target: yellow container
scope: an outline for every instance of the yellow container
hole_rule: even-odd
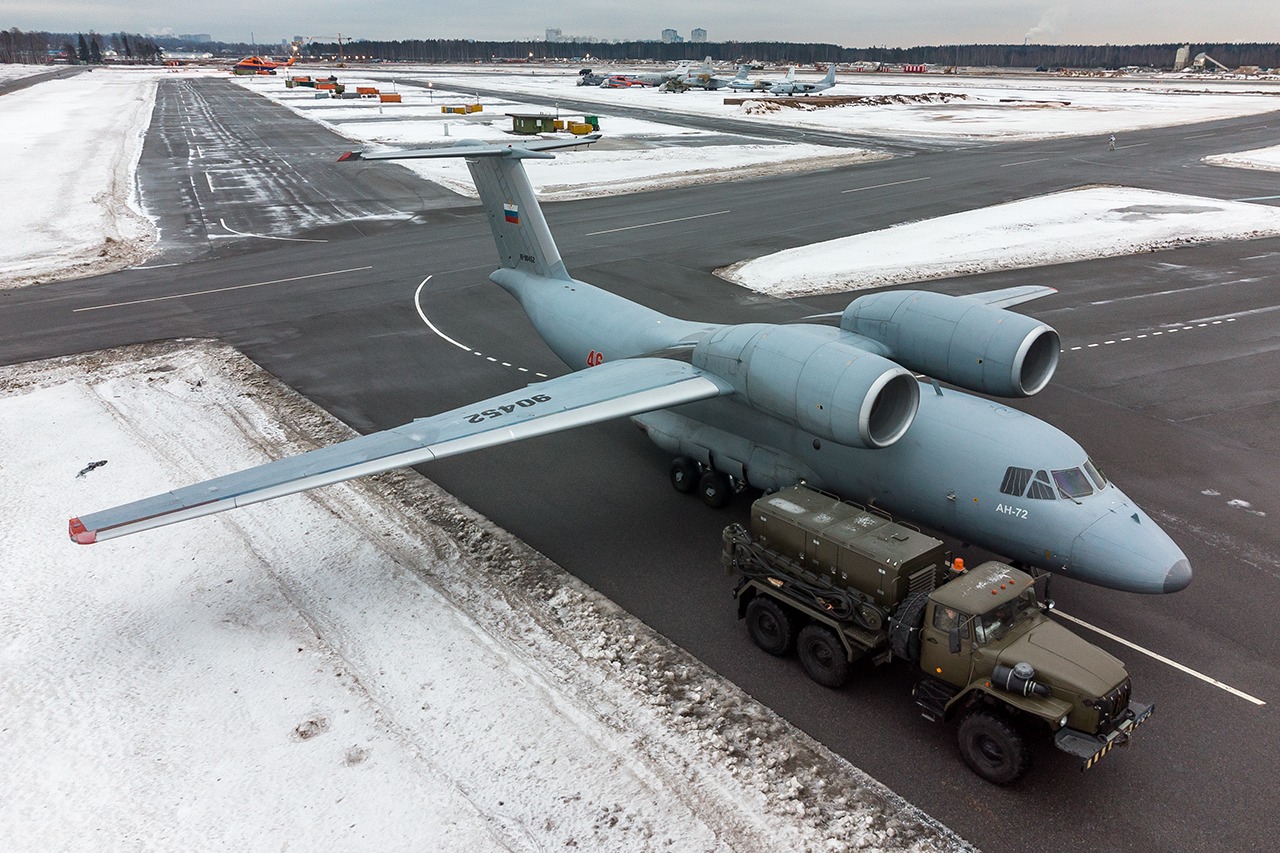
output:
[[[591,125],[586,123],[574,123],[569,126],[569,131],[575,135],[585,135],[590,133],[594,130]]]
[[[479,112],[483,110],[482,104],[476,103],[474,104],[468,104],[465,109],[466,113],[470,113]]]

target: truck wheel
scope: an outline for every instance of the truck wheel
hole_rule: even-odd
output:
[[[693,492],[698,485],[699,473],[699,467],[696,461],[686,456],[676,457],[670,464],[669,469],[670,482],[676,491],[687,494]]]
[[[979,711],[970,712],[960,723],[958,734],[959,747],[965,762],[982,778],[999,785],[1008,785],[1019,779],[1028,769],[1030,762],[1030,754],[1023,737],[1007,717],[988,711]]]
[[[817,624],[809,624],[800,631],[797,641],[797,649],[800,661],[809,677],[821,685],[831,688],[839,688],[846,682],[848,674],[848,662],[845,650],[838,637],[827,628]]]
[[[914,663],[920,660],[920,643],[919,630],[923,623],[924,610],[928,602],[928,593],[915,593],[908,596],[892,617],[890,629],[890,647],[894,656]]]
[[[760,648],[770,654],[777,656],[785,655],[791,650],[793,639],[793,631],[790,618],[781,606],[767,596],[757,595],[749,604],[746,611],[746,620],[749,633],[754,643]]]
[[[702,474],[698,482],[698,489],[705,504],[712,508],[723,508],[730,503],[733,493],[732,484],[727,474],[710,468]]]

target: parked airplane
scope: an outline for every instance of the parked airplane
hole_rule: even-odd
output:
[[[682,63],[675,68],[657,72],[644,72],[631,75],[627,75],[637,79],[647,86],[660,86],[671,80],[682,80],[691,74],[697,74],[702,73],[711,74],[713,70],[711,56],[708,55],[700,66],[692,68],[686,63]]]
[[[728,83],[728,87],[736,91],[768,91],[774,84],[794,82],[794,67],[789,67],[785,76],[780,80],[772,80],[764,78],[749,79],[747,66],[740,66],[738,74]]]
[[[1045,422],[988,399],[918,381],[913,372],[981,393],[1010,397],[1034,395],[1048,383],[1059,361],[1060,339],[1051,327],[1005,308],[1054,291],[1028,285],[963,297],[911,290],[885,291],[857,297],[839,316],[839,327],[811,324],[720,325],[674,318],[569,276],[520,161],[553,157],[547,151],[598,140],[598,134],[575,140],[535,142],[520,147],[466,141],[449,148],[345,154],[345,161],[451,157],[465,158],[487,214],[502,265],[490,278],[519,301],[543,340],[570,368],[588,368],[394,428],[70,520],[71,539],[88,544],[340,481],[591,423],[630,416],[656,444],[676,456],[670,467],[671,482],[680,491],[698,490],[709,505],[723,505],[738,488],[776,489],[801,481],[876,505],[1033,567],[1121,590],[1152,593],[1180,591],[1192,580],[1188,560],[1158,525],[1100,472],[1077,442]]]
[[[275,68],[293,66],[297,57],[292,57],[285,63],[277,62],[263,56],[249,56],[239,61],[232,69],[233,73],[239,75],[262,74],[276,74]]]
[[[826,76],[821,81],[815,82],[796,81],[791,74],[787,80],[776,83],[769,87],[768,91],[773,94],[782,95],[792,95],[801,94],[806,95],[832,88],[835,83],[835,66],[833,63],[828,69]]]

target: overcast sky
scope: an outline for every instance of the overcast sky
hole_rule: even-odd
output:
[[[429,38],[520,39],[543,37],[548,27],[557,27],[567,36],[593,36],[603,39],[658,39],[663,28],[673,28],[687,39],[693,27],[706,28],[709,41],[757,41],[830,42],[850,47],[977,43],[1151,43],[1280,42],[1280,4],[1274,0],[1081,0],[1069,3],[1016,0],[811,0],[797,8],[776,0],[648,0],[604,3],[557,0],[471,0],[465,3],[392,0],[308,0],[302,3],[238,0],[200,3],[168,0],[6,0],[0,7],[0,28],[70,32],[209,33],[215,40],[271,43],[295,36],[359,38],[386,40]]]

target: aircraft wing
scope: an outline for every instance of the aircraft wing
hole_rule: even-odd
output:
[[[367,475],[584,425],[732,393],[730,385],[684,362],[658,358],[639,358],[609,362],[407,424],[185,487],[128,504],[70,519],[70,535],[74,542],[88,544]]]
[[[567,140],[538,140],[508,144],[485,143],[473,140],[461,140],[453,145],[414,149],[395,149],[367,151],[349,151],[338,157],[339,162],[372,160],[445,158],[494,156],[511,157],[519,159],[554,159],[554,155],[546,154],[542,152],[594,143],[602,138],[602,134],[594,133]]]
[[[1053,294],[1058,292],[1056,288],[1034,285],[1023,285],[966,295],[964,298],[978,301],[990,306],[1001,308],[1006,308],[1039,298]]]

